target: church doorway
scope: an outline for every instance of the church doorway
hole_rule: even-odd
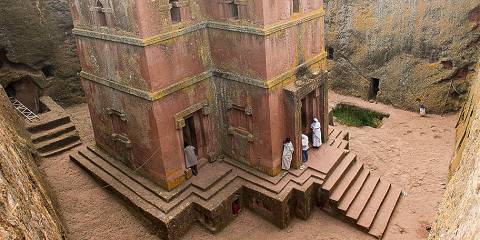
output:
[[[317,91],[314,90],[306,96],[301,100],[301,114],[302,130],[301,128],[302,133],[310,136],[312,131],[311,130],[310,126],[313,121],[314,117],[315,118],[319,119],[320,115],[320,110],[321,106],[319,100],[320,100],[317,95]]]
[[[205,135],[205,125],[203,117],[204,117],[201,111],[197,111],[190,115],[185,118],[185,125],[182,130],[183,140],[184,146],[189,145],[195,147],[198,158],[207,158],[207,153]]]

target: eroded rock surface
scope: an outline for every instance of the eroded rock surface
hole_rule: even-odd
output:
[[[75,41],[71,31],[73,27],[67,0],[33,0],[21,1],[7,0],[0,2],[0,56],[4,54],[5,58],[0,64],[0,82],[15,81],[29,76],[33,79],[44,78],[45,86],[41,86],[44,90],[44,94],[49,96],[65,105],[76,103],[83,101],[83,94],[77,74],[80,70]]]
[[[0,239],[65,239],[65,234],[63,228],[47,192],[47,189],[42,177],[35,164],[28,138],[23,128],[20,124],[22,122],[12,108],[4,92],[0,88]]]
[[[450,165],[450,179],[444,195],[439,207],[437,219],[434,224],[429,238],[430,240],[443,239],[480,239],[480,145],[480,73],[472,83],[472,86],[468,98],[459,117],[456,129],[456,133],[455,156]]]
[[[353,1],[341,0],[327,0],[326,5],[327,50],[330,46],[334,58],[331,83],[332,88],[339,93],[368,99],[371,78],[379,79],[381,85],[376,100],[409,110],[416,110],[420,102],[425,104],[429,112],[440,112],[458,109],[467,93],[470,81],[474,78],[475,63],[479,52],[480,26],[480,0],[435,0],[431,1],[357,0]]]

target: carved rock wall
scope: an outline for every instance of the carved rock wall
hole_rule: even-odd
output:
[[[480,73],[477,78],[472,82],[472,86],[467,100],[461,113],[457,127],[455,156],[450,167],[450,173],[451,177],[439,208],[438,216],[433,228],[429,239],[461,239],[465,240],[474,239],[480,239]]]
[[[368,99],[371,78],[380,79],[380,89],[377,100],[403,109],[416,110],[418,106],[417,99],[425,104],[429,112],[440,112],[459,109],[467,93],[470,81],[475,77],[474,68],[479,52],[480,26],[480,0],[434,0],[430,1],[420,0],[397,1],[393,0],[330,0],[325,2],[326,8],[326,45],[334,50],[333,72],[330,87],[342,94],[351,95]]]
[[[47,191],[41,175],[37,170],[28,138],[22,127],[19,123],[24,122],[19,119],[17,115],[11,107],[4,91],[0,89],[0,204],[0,239],[64,239],[65,235],[61,224]]]
[[[0,82],[7,82],[27,76],[34,78],[43,77],[45,83],[44,94],[50,96],[64,105],[68,105],[84,101],[82,88],[77,74],[80,70],[75,41],[71,32],[73,25],[69,10],[68,0],[34,0],[18,1],[0,1],[0,59],[3,54],[6,60],[0,61]]]

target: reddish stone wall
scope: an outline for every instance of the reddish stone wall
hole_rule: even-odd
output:
[[[138,17],[136,1],[132,0],[119,1],[115,1],[114,4],[104,4],[104,7],[110,9],[109,12],[113,12],[115,16],[107,13],[107,20],[109,28],[98,26],[98,20],[92,8],[95,2],[94,0],[89,0],[87,1],[70,1],[71,12],[75,28],[79,28],[91,30],[93,31],[123,34],[131,36],[140,36],[140,27],[138,21],[137,22]],[[105,2],[111,2],[109,1],[101,0]]]
[[[196,76],[210,69],[209,64],[208,48],[209,44],[206,30],[200,30],[178,38],[174,41],[169,41],[159,44],[150,46],[145,49],[147,60],[147,67],[151,80],[151,84],[155,91],[162,89],[190,77]]]
[[[128,156],[126,162],[167,188],[171,189],[183,181],[184,167],[182,122],[193,113],[191,109],[197,107],[195,115],[203,129],[204,146],[199,151],[202,158],[225,153],[271,175],[279,174],[282,149],[282,142],[286,136],[296,140],[297,130],[288,126],[290,114],[296,116],[287,105],[296,104],[285,100],[284,87],[295,80],[298,68],[312,66],[310,71],[317,71],[324,65],[315,63],[324,61],[323,32],[322,0],[300,1],[300,13],[291,13],[289,5],[279,5],[272,1],[243,1],[239,3],[239,20],[232,19],[226,2],[199,0],[179,3],[182,22],[172,24],[167,0],[151,2],[139,1],[125,1],[120,3],[103,0],[103,11],[107,17],[107,27],[98,25],[98,9],[92,6],[95,0],[72,3],[72,10],[78,36],[78,44],[83,71],[82,75],[96,136],[97,144],[116,157]],[[120,113],[125,121],[117,120]],[[125,150],[118,146],[124,141]]]
[[[139,47],[123,44],[85,38],[77,38],[80,61],[82,67],[82,71],[103,79],[115,82],[126,86],[144,90],[151,90],[151,83],[149,80],[149,74],[147,66],[147,61],[144,49]]]

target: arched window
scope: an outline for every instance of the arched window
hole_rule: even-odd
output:
[[[238,8],[239,8],[238,4],[233,1],[228,5],[230,5],[231,15],[230,13],[231,17],[231,18],[236,19],[240,18],[239,17],[239,12]]]
[[[97,0],[96,9],[97,16],[98,20],[100,26],[107,26],[107,19],[104,6],[100,0]]]
[[[170,0],[170,9],[171,21],[175,23],[181,22],[181,12],[178,1],[176,0]]]

